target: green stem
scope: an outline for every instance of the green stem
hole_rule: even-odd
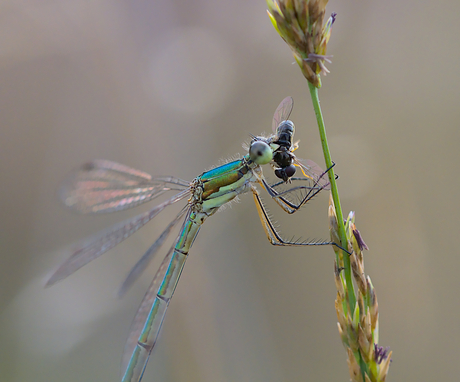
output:
[[[319,130],[326,166],[327,169],[331,168],[328,173],[331,189],[332,197],[334,202],[336,214],[338,222],[338,232],[341,243],[340,244],[342,248],[347,248],[347,242],[343,216],[335,177],[334,168],[331,167],[333,163],[331,157],[328,145],[324,123],[319,101],[318,90],[314,85],[308,82],[313,105],[315,112]],[[351,311],[350,313],[353,314],[356,304],[356,300],[352,278],[350,260],[348,254],[342,252],[344,268],[344,272],[348,293],[349,304]]]
[[[327,170],[330,168],[328,172],[329,179],[331,186],[331,191],[337,218],[339,238],[341,242],[340,244],[342,248],[347,248],[347,240],[342,211],[335,177],[334,168],[331,168],[333,162],[332,162],[327,140],[323,117],[321,111],[318,93],[318,88],[309,82],[308,83],[318,125]],[[356,304],[356,297],[352,277],[349,255],[342,251],[342,255],[344,267],[344,272],[346,283],[348,301],[351,317],[354,313]],[[358,349],[358,351],[354,354],[360,366],[363,382],[365,379],[365,372],[367,369],[366,365]],[[339,260],[337,257],[337,264],[339,264]]]

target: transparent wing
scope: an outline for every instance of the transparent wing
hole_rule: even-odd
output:
[[[191,217],[192,211],[189,207],[180,232],[163,261],[152,282],[140,306],[132,323],[130,333],[123,354],[121,371],[123,376],[122,382],[140,382],[150,355],[156,344],[166,312],[178,282],[190,248],[200,229],[202,221]]]
[[[103,213],[127,209],[151,200],[170,190],[183,190],[189,187],[189,183],[178,178],[172,177],[152,177],[147,173],[107,160],[95,160],[85,164],[80,168],[72,173],[59,190],[59,197],[65,205],[81,213]]]
[[[125,375],[129,363],[133,353],[138,343],[138,340],[143,329],[153,304],[156,298],[158,289],[167,271],[173,252],[175,243],[173,244],[162,262],[149,287],[131,324],[130,332],[127,339],[123,352],[121,367],[121,376]],[[146,363],[148,359],[148,351],[145,356],[147,357],[145,360],[140,360],[139,364],[142,365]]]
[[[272,123],[272,129],[273,133],[276,133],[277,128],[281,122],[288,119],[292,111],[293,107],[293,98],[289,96],[282,100],[275,112],[274,115]]]
[[[133,267],[124,281],[119,290],[118,295],[121,298],[139,277],[151,261],[158,250],[162,245],[172,230],[180,220],[189,207],[185,206],[176,217],[166,228],[163,232],[158,238],[150,247],[141,258]]]
[[[126,220],[113,226],[78,244],[72,255],[67,260],[62,263],[50,278],[46,284],[47,287],[67,277],[91,261],[95,259],[127,238],[151,220],[166,207],[190,195],[190,190],[186,189],[148,211]]]
[[[314,162],[310,160],[306,160],[295,157],[294,160],[294,164],[300,168],[305,176],[314,180],[318,185],[327,190],[331,189],[327,173],[322,170],[321,167]]]

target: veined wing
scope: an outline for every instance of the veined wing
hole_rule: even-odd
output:
[[[189,183],[178,178],[172,177],[152,177],[147,173],[107,160],[95,160],[86,164],[71,174],[59,190],[59,195],[64,205],[82,213],[101,213],[124,210],[151,200],[170,190],[183,190],[189,187]]]
[[[189,207],[185,206],[179,213],[176,217],[166,228],[163,232],[158,238],[150,247],[140,259],[133,267],[124,281],[119,290],[118,295],[121,298],[132,285],[139,277],[151,261],[158,250],[162,245],[169,235],[172,230],[180,220]]]
[[[52,285],[58,281],[63,279],[70,275],[86,264],[95,259],[127,238],[151,220],[166,207],[190,195],[190,190],[187,188],[169,199],[148,211],[126,220],[111,227],[80,243],[70,257],[62,263],[50,278],[46,284],[46,286]]]
[[[289,96],[282,100],[275,112],[274,115],[272,122],[272,129],[273,133],[277,134],[277,129],[280,123],[285,120],[288,120],[293,108],[293,98]]]
[[[163,261],[150,286],[133,321],[129,336],[124,351],[122,361],[122,382],[139,382],[142,376],[150,355],[155,345],[168,307],[183,269],[189,250],[199,231],[205,215],[198,218],[191,216],[191,208],[188,208],[187,213],[178,237]]]
[[[302,171],[305,176],[314,180],[318,185],[327,190],[331,189],[327,173],[322,170],[321,167],[314,162],[310,160],[306,160],[295,157],[294,160],[294,164],[298,166]]]

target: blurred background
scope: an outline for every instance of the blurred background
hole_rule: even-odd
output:
[[[296,154],[325,166],[307,85],[290,52],[269,22],[264,1],[186,1],[28,0],[3,2],[0,6],[0,166],[1,181],[0,324],[0,380],[10,382],[117,381],[122,351],[131,321],[157,267],[161,255],[121,301],[114,294],[129,270],[181,207],[171,207],[131,238],[67,279],[44,290],[45,277],[68,255],[68,245],[147,208],[104,216],[80,216],[61,207],[55,192],[67,173],[90,159],[106,158],[158,175],[170,174],[188,180],[243,151],[240,145],[252,135],[271,131],[271,120],[278,103],[289,94],[295,98],[293,117],[300,146]],[[345,216],[351,210],[356,211],[356,223],[370,249],[365,255],[366,270],[377,290],[380,313],[380,344],[394,350],[388,381],[451,380],[458,375],[459,316],[458,189],[460,94],[458,23],[460,4],[449,1],[330,1],[327,12],[338,12],[327,54],[334,56],[320,94]],[[193,247],[164,324],[162,335],[147,367],[143,381],[349,381],[345,354],[336,327],[332,248],[279,248],[268,244],[250,195],[245,195],[239,203],[214,216],[204,226]],[[326,191],[292,217],[270,202],[266,202],[286,237],[328,238],[327,214],[328,196]]]

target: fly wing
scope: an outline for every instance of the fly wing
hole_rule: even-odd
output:
[[[91,261],[95,259],[127,238],[142,227],[164,209],[168,206],[188,196],[190,191],[186,189],[148,211],[126,220],[113,226],[78,244],[69,258],[62,263],[49,279],[45,286],[49,286],[67,277]]]
[[[59,191],[60,198],[65,205],[81,213],[101,213],[124,210],[151,200],[170,190],[183,190],[188,187],[189,183],[174,177],[162,177],[154,178],[146,173],[115,162],[104,160],[95,160],[85,164],[71,174],[63,184]]]
[[[327,173],[321,169],[321,167],[311,160],[307,160],[301,159],[296,157],[294,160],[294,164],[298,166],[302,171],[305,176],[312,179],[320,186],[324,189],[328,190],[330,189],[330,185]]]
[[[280,123],[285,120],[288,120],[293,108],[293,98],[289,96],[282,100],[275,112],[274,115],[272,123],[272,130],[276,135],[276,131]]]

